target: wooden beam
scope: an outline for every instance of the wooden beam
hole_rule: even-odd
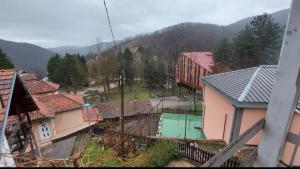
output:
[[[299,135],[292,133],[289,132],[287,135],[287,136],[286,140],[296,145],[296,146],[300,146],[300,135]]]
[[[282,46],[277,75],[274,83],[271,94],[267,112],[265,119],[266,123],[262,137],[258,147],[258,155],[254,166],[259,167],[277,167],[286,141],[286,137],[293,117],[296,105],[299,98],[300,86],[300,76],[299,72],[300,66],[300,52],[299,48],[300,36],[300,0],[293,0],[291,4],[290,12],[287,26],[286,28]]]
[[[200,167],[219,167],[223,165],[226,161],[232,157],[234,153],[248,141],[255,135],[260,131],[263,129],[265,121],[263,120],[265,119],[262,119],[253,125],[246,131],[236,139],[234,140],[212,158],[208,161],[202,166]]]

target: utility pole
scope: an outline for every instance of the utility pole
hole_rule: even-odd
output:
[[[124,65],[123,58],[120,59],[121,71],[121,82],[120,86],[121,100],[121,115],[120,119],[121,131],[121,153],[123,156],[124,148]],[[105,0],[103,0],[104,5],[108,22],[110,30],[114,44],[116,55],[116,57],[118,53],[118,49],[115,40],[111,24],[107,7]],[[119,82],[120,84],[120,81]]]

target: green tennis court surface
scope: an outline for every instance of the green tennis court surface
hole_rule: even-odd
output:
[[[159,136],[163,137],[167,137],[184,138],[185,134],[185,123],[186,115],[182,114],[163,113],[160,124],[159,129],[158,127],[159,132]],[[186,131],[186,138],[204,139],[205,137],[204,133],[199,129],[202,125],[202,116],[188,115],[187,114]]]

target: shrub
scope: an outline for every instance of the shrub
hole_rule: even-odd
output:
[[[145,159],[145,167],[160,167],[164,166],[170,162],[172,161],[180,158],[180,153],[175,146],[176,145],[172,145],[172,144],[165,141],[158,141],[150,148],[146,154]]]

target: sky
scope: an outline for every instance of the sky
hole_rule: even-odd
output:
[[[0,0],[0,39],[2,39],[19,42],[26,42],[38,45],[46,48],[62,46],[85,46],[95,44],[97,39],[101,39],[104,42],[112,41],[106,16],[103,0]],[[107,5],[114,33],[117,40],[145,33],[150,33],[165,27],[184,22],[192,22],[211,23],[221,25],[227,25],[247,17],[257,15],[266,12],[270,13],[285,9],[290,7],[291,0],[106,0]]]

